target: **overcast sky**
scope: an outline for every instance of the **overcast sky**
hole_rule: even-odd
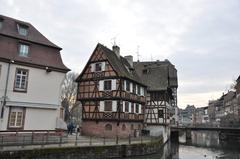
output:
[[[117,0],[40,0],[36,1],[30,0],[0,0],[0,14],[12,17],[29,22],[32,24],[51,41],[64,49],[61,52],[65,64],[74,71],[81,72],[82,69],[98,42],[103,44],[111,48],[114,37],[120,47],[122,55],[133,54],[135,61],[137,58],[137,47],[139,45],[140,61],[159,60],[169,59],[176,67],[178,71],[179,86],[178,91],[178,105],[183,108],[188,104],[193,104],[197,106],[207,106],[208,100],[219,98],[222,93],[227,91],[234,79],[236,79],[240,73],[240,0]]]

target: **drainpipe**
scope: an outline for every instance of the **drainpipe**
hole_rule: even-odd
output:
[[[6,105],[7,91],[9,78],[10,68],[11,62],[14,63],[14,61],[10,61],[8,64],[7,75],[5,87],[3,99],[3,104],[1,110],[1,118],[3,118],[4,112],[4,106]]]

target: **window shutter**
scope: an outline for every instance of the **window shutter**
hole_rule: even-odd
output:
[[[112,90],[116,90],[116,79],[113,79],[112,82]]]
[[[100,110],[99,108],[100,112],[104,111],[104,101],[100,101]]]
[[[126,90],[126,80],[124,80],[124,90]]]
[[[139,88],[141,89],[140,92],[141,96],[144,96],[144,91],[143,87]]]
[[[95,72],[95,64],[91,64],[91,72]]]
[[[143,113],[142,112],[142,106],[143,105],[139,104],[139,114]]]
[[[117,111],[117,101],[112,101],[112,111],[115,112]]]
[[[133,92],[133,83],[130,83],[130,92]]]
[[[132,105],[131,107],[132,103],[130,101],[129,103],[129,112],[131,112],[131,111]]]
[[[99,82],[99,91],[103,91],[104,90],[103,86],[104,88],[104,82],[105,81],[101,80]]]
[[[122,109],[124,113],[125,111],[125,101],[123,101],[122,104]]]
[[[105,71],[105,62],[102,62],[101,67],[102,71]]]

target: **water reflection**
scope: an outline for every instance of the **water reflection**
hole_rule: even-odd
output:
[[[191,133],[192,140],[191,141],[187,141],[184,133],[181,134],[179,139],[179,143],[174,143],[169,141],[160,151],[158,154],[147,156],[128,158],[129,159],[240,159],[240,142],[232,141],[227,141],[225,142],[219,141],[218,136],[218,132],[201,131],[195,132],[197,131]]]

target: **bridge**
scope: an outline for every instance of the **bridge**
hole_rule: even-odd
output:
[[[227,127],[191,127],[193,126],[189,127],[187,127],[179,126],[181,127],[177,126],[171,126],[171,131],[184,130],[197,130],[195,131],[200,130],[211,131],[215,131],[230,132],[239,132],[240,134],[240,126],[239,128]]]
[[[179,132],[180,131],[185,131],[186,133],[186,140],[191,140],[191,131],[217,131],[219,134],[219,139],[221,140],[225,140],[231,138],[240,138],[240,128],[226,127],[198,127],[190,126],[186,127],[180,126],[171,126],[171,136],[174,138],[178,138]]]

